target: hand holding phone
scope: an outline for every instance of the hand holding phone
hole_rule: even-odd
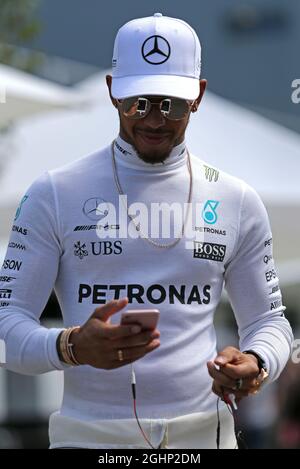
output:
[[[136,309],[138,310],[128,310],[122,314],[121,319],[121,325],[135,324],[140,325],[142,330],[154,330],[157,325],[160,313],[158,309],[148,309],[142,310]]]

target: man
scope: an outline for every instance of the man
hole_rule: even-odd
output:
[[[272,238],[266,212],[256,193],[242,181],[208,167],[198,158],[189,154],[185,141],[185,133],[191,114],[198,110],[207,82],[200,78],[201,61],[199,40],[193,29],[185,22],[156,13],[153,17],[132,20],[120,29],[116,38],[113,59],[113,76],[106,76],[112,102],[119,115],[120,133],[113,144],[68,166],[48,173],[37,180],[25,195],[17,212],[6,259],[3,264],[1,289],[7,293],[1,304],[0,337],[5,339],[7,348],[7,368],[21,373],[35,374],[64,369],[65,382],[62,408],[50,418],[50,447],[121,448],[161,447],[166,448],[235,448],[236,442],[232,417],[223,401],[233,406],[242,398],[258,391],[266,377],[272,382],[279,376],[289,357],[292,339],[289,323],[285,318],[272,255]],[[213,315],[219,302],[224,281],[238,323],[241,348],[228,347],[217,354]],[[161,232],[155,237],[147,228],[148,212],[143,221],[131,207],[138,202],[149,210],[155,203],[188,207],[180,223],[170,222],[173,234],[168,240]],[[161,311],[158,329],[143,332],[139,326],[120,326],[120,313],[129,303],[131,308],[157,308]],[[63,313],[66,329],[47,329],[39,325],[39,317],[54,285]],[[133,362],[137,380],[137,406],[142,432],[134,418],[131,390],[131,364]],[[121,217],[125,193],[130,206]],[[114,209],[118,220],[112,223],[110,217]],[[218,415],[220,419],[220,436],[216,434]],[[187,240],[188,223],[192,224]],[[154,220],[151,227],[157,227],[158,221]],[[128,226],[128,236],[122,234]]]

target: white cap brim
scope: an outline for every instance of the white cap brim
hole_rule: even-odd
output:
[[[142,76],[113,77],[112,82],[112,95],[114,98],[121,99],[128,97],[135,96],[152,95],[176,97],[189,100],[194,100],[199,96],[200,88],[199,79],[191,77],[164,75],[144,75]]]

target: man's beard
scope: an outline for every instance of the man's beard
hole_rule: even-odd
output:
[[[154,150],[154,151],[150,153],[151,152],[144,153],[140,151],[133,145],[138,157],[145,162],[151,164],[156,164],[161,163],[163,164],[168,157],[169,157],[172,150],[172,149],[165,151],[167,152],[161,153],[158,148],[158,150]]]
[[[164,163],[166,159],[170,156],[171,152],[172,152],[173,146],[172,144],[168,145],[169,148],[165,148],[162,152],[161,148],[157,147],[150,150],[151,151],[143,152],[143,150],[138,150],[133,141],[132,145],[136,152],[138,157],[145,162],[151,164],[155,164]],[[159,135],[159,132],[154,132],[154,134]]]
[[[169,147],[162,152],[160,148],[155,148],[147,153],[139,150],[135,145],[133,140],[124,128],[124,127],[120,126],[122,131],[121,135],[134,149],[138,157],[143,161],[147,163],[152,165],[162,163],[160,164],[164,164],[165,160],[169,157],[172,151],[174,146],[177,146],[180,142],[180,137],[176,138],[172,146],[172,143],[170,143]]]

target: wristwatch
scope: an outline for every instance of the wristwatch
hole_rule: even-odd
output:
[[[253,393],[253,394],[257,394],[261,389],[263,384],[267,379],[269,375],[266,363],[262,357],[254,351],[252,350],[247,350],[242,352],[245,354],[250,354],[254,356],[257,360],[258,365],[259,369],[259,373],[256,379],[256,383],[257,388]]]

